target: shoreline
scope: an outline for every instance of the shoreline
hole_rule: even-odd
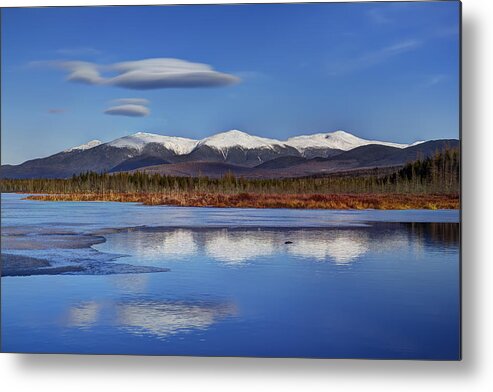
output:
[[[115,202],[131,202],[151,206],[206,207],[226,208],[299,209],[352,210],[364,210],[368,209],[385,210],[436,210],[447,209],[458,210],[460,206],[460,199],[458,194],[331,194],[271,194],[249,193],[226,194],[218,193],[171,193],[167,194],[157,193],[97,193],[31,194],[23,199],[40,201]]]
[[[120,262],[116,260],[127,255],[106,253],[95,250],[92,246],[106,242],[105,234],[110,231],[101,230],[97,233],[70,232],[56,229],[41,230],[27,226],[19,226],[6,228],[2,227],[1,277],[17,277],[37,275],[99,275],[168,272],[169,268],[140,265],[134,265]],[[68,250],[76,253],[69,257],[46,255],[46,251],[57,253]],[[92,249],[92,253],[86,252]]]

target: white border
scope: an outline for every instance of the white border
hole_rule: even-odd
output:
[[[281,390],[286,391],[370,391],[386,392],[426,391],[469,392],[490,390],[493,383],[493,253],[489,246],[491,239],[493,183],[492,167],[493,127],[492,121],[493,89],[492,77],[493,63],[493,2],[489,0],[463,0],[463,215],[463,303],[464,341],[462,362],[439,362],[336,360],[257,359],[89,356],[30,355],[0,354],[0,382],[4,391],[51,391],[91,392],[102,391],[135,392],[156,390],[229,391]],[[167,1],[95,1],[3,0],[1,6],[163,4]],[[209,3],[205,1],[181,0],[181,4]],[[214,3],[232,3],[218,0]]]

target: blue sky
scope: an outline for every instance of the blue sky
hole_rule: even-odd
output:
[[[96,138],[105,141],[140,131],[195,138],[201,138],[224,130],[237,129],[261,136],[283,139],[300,134],[344,130],[365,138],[403,142],[426,139],[457,138],[459,131],[459,2],[378,3],[348,3],[212,6],[23,8],[2,10],[2,163],[17,163],[51,154]],[[160,59],[151,63],[141,60]]]

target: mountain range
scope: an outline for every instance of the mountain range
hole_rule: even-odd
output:
[[[456,139],[421,141],[410,144],[403,144],[363,139],[344,131],[295,136],[284,141],[254,136],[238,130],[231,130],[198,140],[140,132],[104,143],[96,139],[82,145],[73,147],[47,157],[30,160],[18,165],[1,165],[1,178],[64,178],[87,171],[106,172],[113,172],[144,170],[148,172],[180,176],[191,176],[206,175],[212,177],[218,177],[230,172],[242,176],[263,178],[320,175],[351,170],[402,165],[419,157],[428,156],[446,147],[456,148],[460,142]]]

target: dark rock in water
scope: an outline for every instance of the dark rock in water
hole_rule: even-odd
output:
[[[2,253],[2,263],[1,276],[13,276],[20,275],[24,273],[34,271],[37,269],[50,266],[50,263],[46,260],[30,257],[11,254]]]
[[[291,241],[285,241],[285,244],[293,244],[293,242]]]
[[[171,269],[166,268],[147,266],[138,266],[108,262],[78,262],[71,265],[54,266],[47,260],[20,255],[6,254],[2,254],[2,265],[1,276],[20,276],[43,275],[59,275],[63,274],[86,275],[132,274],[139,273],[146,273],[167,272]]]
[[[103,263],[98,262],[94,263],[83,263],[84,271],[80,274],[89,275],[100,275],[123,274],[130,274],[151,273],[164,272],[168,272],[171,270],[169,268],[165,268],[149,266],[137,266],[128,264],[112,263]]]
[[[1,276],[59,275],[99,275],[168,272],[169,268],[124,264],[113,262],[124,255],[100,252],[91,248],[93,245],[105,242],[104,235],[80,234],[69,231],[49,228],[32,228],[27,226],[13,228],[2,228]],[[33,257],[23,254],[5,253],[6,248],[15,252],[35,252],[42,257]],[[111,233],[111,230],[102,230],[99,234]],[[68,257],[63,254],[66,249],[71,250]]]

